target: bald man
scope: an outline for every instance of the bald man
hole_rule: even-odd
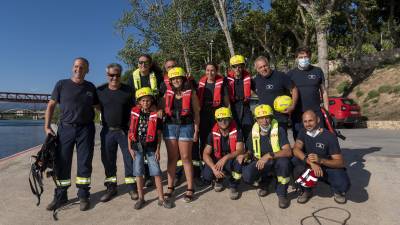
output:
[[[346,171],[345,165],[338,141],[335,135],[324,128],[319,127],[320,118],[311,110],[307,110],[302,116],[302,121],[305,129],[301,130],[297,137],[293,151],[294,156],[298,159],[295,165],[294,172],[295,179],[308,168],[311,168],[314,172],[319,181],[323,181],[329,184],[334,194],[334,198],[335,202],[342,204],[346,203],[346,193],[350,187],[350,181]],[[297,200],[298,203],[305,204],[312,196],[312,189],[301,186],[302,191]]]

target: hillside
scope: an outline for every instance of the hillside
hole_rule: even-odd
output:
[[[349,97],[355,100],[362,108],[362,115],[368,117],[369,120],[400,120],[400,63],[392,65],[390,65],[384,68],[377,69],[373,72],[372,76],[359,85],[350,93]],[[350,78],[347,74],[337,73],[330,76],[330,83],[329,96],[338,96],[342,95],[337,91],[346,87],[346,83],[350,82]]]

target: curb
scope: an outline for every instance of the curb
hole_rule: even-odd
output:
[[[34,150],[38,150],[42,145],[42,144],[35,146],[31,148],[25,150],[9,156],[0,159],[0,163],[6,161],[10,159],[12,159],[23,154]]]

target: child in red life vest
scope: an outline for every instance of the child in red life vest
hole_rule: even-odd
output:
[[[147,159],[149,168],[150,176],[154,176],[159,199],[157,204],[166,208],[172,208],[172,203],[164,198],[161,176],[161,171],[159,163],[160,157],[160,150],[162,127],[162,122],[157,116],[157,111],[151,110],[154,100],[151,89],[147,86],[136,91],[136,100],[138,105],[132,108],[131,113],[131,119],[128,140],[129,151],[133,159],[133,174],[136,178],[139,199],[134,206],[135,209],[141,209],[145,204],[143,186],[144,188],[144,155]]]

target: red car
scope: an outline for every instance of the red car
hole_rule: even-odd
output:
[[[350,98],[334,97],[330,97],[329,100],[329,112],[335,124],[335,126],[345,125],[346,126],[353,126],[362,120],[361,119],[360,106],[351,99]]]

